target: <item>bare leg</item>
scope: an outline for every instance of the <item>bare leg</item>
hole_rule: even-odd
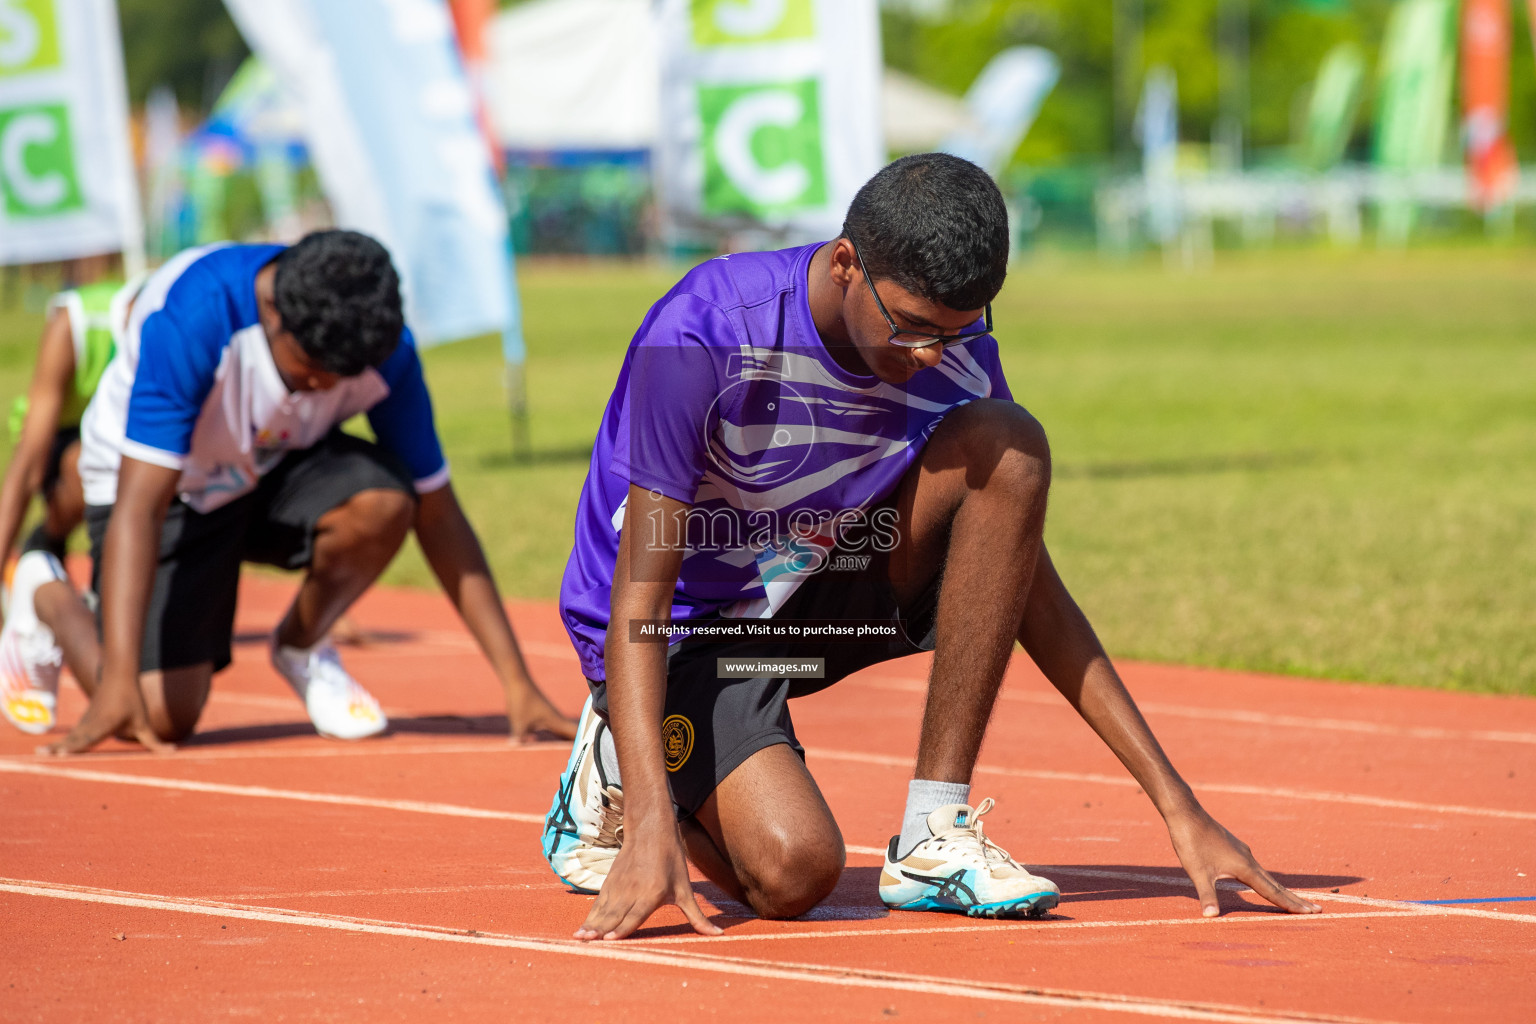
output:
[[[94,617],[68,581],[60,580],[46,583],[37,589],[32,600],[38,619],[51,629],[63,653],[66,664],[87,696],[94,696],[101,663],[101,648]]]
[[[1044,431],[1026,411],[1011,403],[984,399],[956,410],[944,419],[896,495],[902,533],[899,545],[887,558],[887,570],[899,601],[909,604],[941,573],[943,581],[937,609],[937,639],[917,759],[916,778],[968,784],[1023,615],[1041,545],[1050,475],[1050,457]]]
[[[101,663],[101,648],[93,616],[68,581],[55,581],[38,588],[33,599],[38,618],[52,630],[72,674],[89,698],[94,696]],[[161,740],[180,741],[192,733],[211,689],[212,663],[205,662],[198,665],[140,673],[140,685],[151,727]]]
[[[65,448],[61,458],[59,477],[48,496],[44,516],[45,529],[50,536],[63,542],[83,520],[85,504],[83,494],[83,487],[78,470],[80,444],[77,440]]]
[[[213,671],[212,662],[204,662],[193,666],[141,673],[140,684],[150,724],[160,739],[178,743],[192,733],[209,696]]]
[[[682,831],[689,857],[711,880],[764,918],[788,918],[805,913],[832,892],[847,858],[841,833],[815,782],[801,760],[786,744],[777,744],[754,753],[722,782],[693,817],[683,822]]]
[[[402,545],[411,526],[415,509],[414,497],[393,489],[372,489],[359,492],[343,504],[327,512],[318,520],[312,562],[295,600],[275,633],[280,643],[305,649],[319,643],[344,611],[378,578]]]
[[[956,410],[945,419],[895,495],[902,536],[883,563],[899,602],[910,605],[940,573],[943,579],[937,612],[937,641],[917,761],[917,778],[969,783],[1006,665],[1019,630],[1041,544],[1050,474],[1049,450],[1042,428],[1025,410],[1009,402],[979,401]],[[682,830],[690,858],[710,879],[765,918],[803,914],[832,891],[846,857],[841,834],[809,772],[787,745],[777,745],[758,752],[728,776]]]

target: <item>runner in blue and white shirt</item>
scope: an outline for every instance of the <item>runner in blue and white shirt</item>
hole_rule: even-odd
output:
[[[123,344],[107,370],[83,421],[81,464],[102,640],[55,560],[17,569],[24,621],[36,627],[15,646],[45,690],[62,657],[92,693],[92,706],[55,752],[77,752],[121,731],[154,748],[191,733],[206,699],[212,674],[228,665],[240,563],[247,560],[307,571],[295,601],[273,634],[272,662],[300,696],[320,733],[349,740],[377,734],[388,725],[379,704],[344,669],[325,635],[345,610],[374,582],[414,527],[428,560],[503,683],[513,733],[544,730],[571,736],[573,724],[553,708],[530,680],[475,534],[454,497],[416,347],[401,315],[398,278],[382,245],[356,232],[328,231],[310,235],[296,245],[216,245],[181,253],[148,280],[134,307]],[[366,413],[378,443],[341,432],[340,423]]]

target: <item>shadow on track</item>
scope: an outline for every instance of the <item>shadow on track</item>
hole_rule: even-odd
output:
[[[505,714],[469,715],[442,714],[407,717],[392,717],[384,737],[395,735],[468,735],[509,738],[509,722]],[[315,736],[315,728],[307,721],[293,721],[197,731],[179,745],[179,749],[188,750],[204,747]],[[541,733],[533,741],[566,744],[570,741]],[[373,741],[357,741],[361,746]]]

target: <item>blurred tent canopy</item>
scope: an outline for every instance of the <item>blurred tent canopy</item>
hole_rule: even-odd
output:
[[[650,0],[529,0],[500,13],[491,24],[488,43],[487,100],[497,141],[510,151],[627,151],[652,149],[658,134],[660,43]],[[957,133],[980,130],[962,100],[906,74],[888,71],[882,89],[883,121],[888,148],[899,153],[933,149]],[[529,96],[539,96],[540,103],[528,103]]]
[[[1217,47],[1219,12],[1239,6],[1246,13],[1248,41],[1248,139],[1259,157],[1293,153],[1296,121],[1327,54],[1340,42],[1358,46],[1368,75],[1361,108],[1374,107],[1373,80],[1393,0],[1102,0],[883,0],[882,39],[886,65],[933,89],[933,106],[963,94],[990,59],[1012,45],[1042,46],[1060,59],[1062,75],[1015,158],[1015,163],[1036,168],[1103,160],[1113,152],[1116,20],[1140,12],[1139,54],[1126,70],[1126,103],[1133,105],[1147,66],[1164,63],[1179,70],[1179,121],[1186,139],[1208,140],[1217,111],[1221,62]],[[170,84],[182,105],[206,113],[248,52],[220,0],[119,0],[131,99],[137,107],[155,85]],[[1536,154],[1536,62],[1532,61],[1529,6],[1513,2],[1511,32],[1517,43],[1511,66],[1509,127],[1517,151]],[[646,0],[521,0],[500,0],[505,14],[574,19],[595,7],[624,24],[621,8],[645,7]],[[1369,122],[1362,116],[1348,124],[1348,155],[1365,156]],[[583,46],[544,53],[544,60],[581,63]],[[892,139],[893,151],[926,148],[922,139]],[[564,67],[539,83],[545,89],[561,88]],[[648,45],[647,29],[624,43],[638,51]],[[627,49],[609,71],[634,65]],[[888,85],[889,107],[897,109],[892,93],[908,91]],[[943,134],[929,130],[924,137],[936,144]],[[925,116],[914,116],[909,123],[929,123]],[[599,29],[601,39],[618,35]]]

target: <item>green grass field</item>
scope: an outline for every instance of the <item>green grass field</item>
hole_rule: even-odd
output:
[[[1016,397],[1041,419],[1052,437],[1056,472],[1047,539],[1068,582],[1114,655],[1335,678],[1536,694],[1536,255],[1503,249],[1396,254],[1307,252],[1224,258],[1214,270],[1181,276],[1152,263],[1124,266],[1043,258],[1017,266],[995,310],[1005,363]],[[678,276],[676,268],[568,263],[523,266],[534,457],[514,464],[496,345],[487,339],[433,350],[425,357],[456,482],[508,595],[552,599],[570,544],[572,511],[586,468],[586,453],[630,334],[649,304]],[[0,312],[0,399],[24,388],[39,318]],[[410,550],[389,570],[392,583],[430,584],[420,555]]]

